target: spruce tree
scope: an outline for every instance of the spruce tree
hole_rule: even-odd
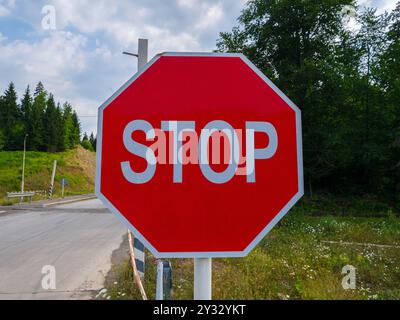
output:
[[[40,81],[39,81],[35,89],[34,97],[36,97],[42,93],[45,92],[44,86],[42,82]]]
[[[72,135],[73,147],[79,144],[80,143],[81,127],[80,122],[78,118],[77,113],[74,111],[73,110],[72,117],[73,132]]]
[[[72,120],[72,111],[73,111],[71,106],[69,103],[65,102],[63,106],[63,124],[64,134],[63,132],[64,140],[64,146],[66,150],[73,148],[75,144],[74,141],[74,126]]]
[[[44,115],[46,107],[46,98],[47,94],[41,82],[39,82],[36,88],[34,97],[34,101],[32,107],[31,118],[30,120],[31,130],[29,141],[30,141],[32,150],[41,151],[46,151],[47,147],[45,140]]]
[[[63,112],[59,102],[56,108],[56,113],[55,111],[56,117],[57,139],[56,138],[57,151],[64,151],[66,150],[64,137],[65,137],[64,121],[63,116]]]
[[[25,134],[29,134],[28,135],[29,138],[32,133],[31,117],[32,111],[32,103],[33,105],[32,97],[30,93],[30,89],[29,84],[26,89],[23,97],[21,101],[21,106],[22,120]],[[27,149],[30,149],[30,144],[27,144]]]
[[[96,138],[94,136],[93,131],[90,135],[89,140],[91,144],[94,151],[96,150]]]
[[[4,99],[1,95],[0,97],[0,151],[4,150],[6,146],[6,138],[5,133],[3,128],[4,118],[5,107],[4,104]]]
[[[23,133],[23,125],[21,119],[21,113],[17,103],[17,95],[14,84],[11,82],[8,87],[4,94],[0,108],[1,108],[0,112],[1,126],[4,137],[6,150],[19,150],[21,147],[21,141]]]
[[[45,138],[45,142],[47,151],[52,152],[58,151],[57,150],[58,134],[57,111],[53,95],[49,93],[49,96],[46,102],[46,108],[44,118],[44,128],[46,133]]]
[[[86,132],[85,132],[82,139],[81,144],[85,149],[92,151],[94,151],[94,149],[92,143],[89,138]]]

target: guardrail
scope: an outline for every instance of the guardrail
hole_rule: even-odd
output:
[[[35,194],[35,192],[33,191],[29,191],[27,192],[7,192],[7,200],[9,200],[11,198],[21,198],[21,202],[25,197],[29,198],[30,202],[32,202],[32,198]]]

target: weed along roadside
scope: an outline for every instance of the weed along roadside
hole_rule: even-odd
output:
[[[375,246],[341,245],[340,240],[355,243],[368,243],[400,245],[400,220],[393,217],[389,224],[386,218],[356,217],[305,217],[300,210],[296,206],[292,213],[286,216],[246,258],[231,258],[213,259],[213,299],[220,300],[265,300],[318,299],[337,300],[350,299],[373,300],[387,299],[396,300],[400,299],[399,283],[400,271],[400,248],[391,247],[381,248]],[[114,277],[106,284],[107,291],[97,298],[105,300],[108,296],[113,300],[142,300],[140,293],[134,282],[131,267],[127,258],[114,265],[112,273]],[[173,288],[172,299],[177,300],[193,299],[193,259],[172,259],[173,271]],[[147,256],[144,286],[149,299],[155,299],[156,271],[156,260],[149,252]],[[356,289],[344,289],[343,283],[347,274],[342,269],[346,266],[353,266],[356,270]],[[325,243],[335,238],[337,243]]]

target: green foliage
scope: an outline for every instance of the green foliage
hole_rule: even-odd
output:
[[[400,214],[400,210],[397,209],[394,204],[391,205],[389,200],[375,195],[365,195],[361,196],[351,195],[344,195],[340,196],[331,194],[315,194],[311,197],[306,195],[301,199],[291,211],[291,219],[297,215],[302,216],[306,215],[311,216],[321,216],[330,215],[335,216],[370,217],[388,217],[392,215],[397,216]]]
[[[27,150],[56,152],[57,151],[63,151],[76,147],[80,142],[80,123],[77,114],[68,103],[64,103],[64,109],[55,103],[54,97],[51,93],[47,93],[42,83],[40,82],[36,85],[34,96],[32,97],[28,86],[19,105],[17,103],[17,95],[13,83],[10,84],[4,95],[0,97],[0,126],[1,130],[0,137],[0,150],[22,150],[25,136],[27,134]]]
[[[301,216],[289,214],[246,258],[213,259],[213,299],[278,299],[282,300],[293,299],[358,299],[362,300],[387,299],[400,299],[400,292],[398,285],[400,278],[400,218],[393,218],[389,221],[381,218],[317,217]],[[99,297],[103,299],[141,299],[140,293],[133,279],[130,263],[128,261],[122,265],[114,267],[114,280],[107,284],[108,291]],[[173,259],[173,300],[192,299],[193,289],[193,259]],[[156,267],[156,259],[150,254],[146,254],[146,274],[144,286],[149,298],[154,298]],[[345,290],[342,286],[342,269],[346,264],[356,267],[356,290]]]
[[[374,9],[356,8],[353,0],[314,1],[310,0],[301,1],[279,0],[274,1],[250,0],[238,20],[240,24],[230,32],[221,33],[217,45],[219,51],[243,52],[302,109],[304,162],[307,190],[323,190],[339,194],[355,194],[372,193],[389,195],[392,201],[397,201],[399,208],[400,174],[400,107],[399,103],[400,85],[399,77],[400,45],[400,2],[390,16],[386,13],[378,15]],[[348,29],[349,13],[354,11],[359,28]]]
[[[64,132],[63,136],[64,140],[64,145],[65,149],[69,149],[75,146],[80,143],[80,126],[77,114],[73,111],[72,107],[69,103],[65,103],[63,107],[64,111],[63,116]]]
[[[45,150],[45,143],[44,141],[46,133],[44,127],[44,115],[46,107],[46,103],[47,93],[44,89],[42,84],[40,82],[36,88],[29,122],[30,130],[28,134],[29,138],[29,143],[28,145],[30,150],[40,151]]]
[[[94,136],[93,132],[92,132],[89,138],[90,143],[92,146],[94,151],[96,151],[97,141],[97,137]]]
[[[21,124],[20,126],[21,115],[20,110],[17,104],[17,94],[15,90],[14,84],[11,82],[9,86],[5,92],[3,97],[0,98],[0,128],[1,128],[5,146],[3,148],[9,148],[14,150],[19,148],[21,143]]]
[[[82,147],[83,147],[88,150],[90,151],[94,151],[93,147],[90,142],[89,140],[85,140],[81,142]]]
[[[0,128],[0,150],[1,152],[4,148],[6,143],[5,136],[2,130]]]
[[[394,115],[390,126],[391,130],[388,147],[390,150],[390,167],[389,165],[390,172],[395,179],[392,183],[397,197],[397,202],[400,203],[400,113],[399,109],[400,93],[400,23],[400,2],[398,2],[397,6],[390,16],[391,25],[387,35],[387,48],[381,56],[379,61],[380,69],[377,70],[377,78],[381,87],[383,87],[385,91],[385,103]]]
[[[96,144],[95,139],[93,133],[91,133],[90,138],[88,136],[86,132],[85,132],[82,139],[81,144],[84,148],[90,151],[95,151],[96,147]]]

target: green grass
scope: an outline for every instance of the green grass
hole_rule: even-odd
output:
[[[316,194],[312,197],[308,196],[303,197],[296,206],[295,211],[304,215],[311,216],[321,216],[330,215],[346,217],[346,216],[367,217],[387,217],[391,215],[400,215],[400,203],[396,203],[392,202],[387,199],[382,200],[381,198],[376,195],[371,194],[359,195],[341,195],[321,194]]]
[[[51,174],[54,160],[57,160],[57,169],[55,179],[54,194],[55,198],[61,194],[61,178],[67,178],[68,184],[65,189],[65,195],[73,195],[93,192],[94,187],[93,182],[93,173],[88,173],[81,163],[80,159],[77,155],[78,149],[58,153],[34,152],[27,151],[26,155],[25,180],[25,190],[48,190],[50,182]],[[21,190],[22,156],[22,151],[0,151],[0,200],[7,204],[7,201],[3,200],[6,196],[6,192],[17,191]],[[90,153],[79,148],[80,154]]]
[[[383,218],[353,217],[339,217],[327,216],[323,217],[305,216],[295,212],[286,216],[257,247],[245,258],[221,259],[213,259],[213,299],[400,299],[400,248],[383,248],[372,246],[333,244],[324,241],[344,241],[356,243],[370,243],[400,246],[400,219],[396,217]],[[114,269],[116,281],[107,285],[108,292],[102,298],[108,296],[112,299],[141,299],[140,293],[133,281],[130,265],[128,261]],[[192,299],[193,286],[193,265],[191,259],[172,259],[174,288],[173,299]],[[153,300],[155,293],[155,260],[148,252],[146,264],[146,277],[144,285],[149,298]],[[341,272],[343,267],[349,264],[356,268],[356,290],[344,290],[341,284],[343,276]]]

